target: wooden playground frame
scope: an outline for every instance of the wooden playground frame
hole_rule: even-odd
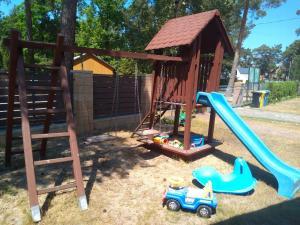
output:
[[[3,44],[9,49],[9,70],[8,99],[6,135],[5,156],[5,162],[8,167],[11,163],[11,158],[13,154],[17,154],[24,153],[27,183],[28,193],[32,217],[35,222],[40,221],[41,217],[40,209],[38,201],[38,195],[71,188],[76,188],[80,208],[83,210],[87,209],[87,202],[84,189],[80,163],[78,146],[72,109],[71,100],[66,67],[64,61],[64,52],[88,53],[98,55],[104,55],[116,57],[123,57],[135,59],[139,59],[161,61],[171,61],[181,63],[186,61],[182,58],[153,54],[105,50],[93,48],[80,47],[64,45],[64,37],[58,33],[56,43],[47,43],[31,41],[25,41],[20,39],[20,32],[16,30],[12,30],[9,38],[5,38]],[[73,172],[75,181],[68,184],[46,188],[38,190],[36,182],[35,167],[66,162],[72,162]],[[47,140],[50,138],[61,138],[66,136],[69,140],[71,156],[60,158],[46,159],[46,154]],[[52,65],[30,64],[24,64],[23,49],[45,49],[52,50],[54,54]],[[50,70],[51,78],[51,82],[50,86],[36,86],[28,85],[25,76],[25,68],[34,69]],[[18,137],[13,137],[14,117],[15,102],[17,97],[19,95],[21,118],[23,147],[23,151],[12,152],[13,141]],[[48,94],[48,98],[46,110],[28,110],[27,90],[44,91]],[[54,115],[60,113],[66,113],[67,132],[49,133],[51,121]],[[43,122],[43,132],[38,134],[32,134],[30,124],[29,114],[43,114],[47,116]],[[64,102],[64,109],[58,109],[54,107],[54,100],[57,91],[62,91],[62,95]],[[39,150],[40,156],[40,160],[34,160],[33,155],[32,140],[41,140],[41,145]],[[57,86],[60,79],[60,87]]]
[[[175,106],[175,111],[173,135],[178,135],[180,107],[185,107],[186,117],[184,132],[184,148],[181,149],[166,145],[155,144],[152,140],[154,133],[147,135],[142,134],[145,147],[152,149],[159,149],[165,153],[190,159],[221,144],[213,139],[216,112],[211,108],[207,138],[205,145],[195,149],[191,149],[191,123],[193,110],[197,105],[195,97],[197,91],[209,92],[218,90],[223,57],[225,50],[231,55],[233,51],[217,11],[212,11],[210,22],[201,30],[189,45],[176,44],[171,47],[177,47],[177,56],[170,56],[162,54],[168,48],[154,48],[154,54],[107,50],[92,48],[64,45],[64,37],[58,33],[56,43],[48,43],[32,41],[25,41],[20,39],[20,32],[12,30],[9,38],[4,39],[3,43],[9,50],[9,78],[5,158],[6,166],[11,164],[14,117],[14,112],[16,89],[18,87],[22,126],[22,134],[29,200],[34,221],[40,221],[40,212],[37,195],[69,188],[76,188],[81,209],[86,209],[87,205],[83,183],[76,135],[66,68],[64,58],[64,52],[80,53],[137,59],[153,61],[153,83],[151,105],[149,112],[135,130],[133,134],[139,134],[139,131],[147,129],[151,131],[171,105]],[[65,185],[37,190],[34,167],[44,165],[65,162],[72,162],[75,182]],[[47,139],[60,137],[69,137],[71,156],[62,158],[46,159]],[[54,56],[52,65],[24,64],[23,49],[47,49],[53,51]],[[50,70],[51,78],[51,86],[28,86],[25,79],[25,68],[45,69]],[[46,110],[40,111],[28,111],[27,89],[39,91],[43,90],[48,93],[48,98]],[[58,133],[49,133],[50,126],[53,115],[59,113],[66,113],[67,131]],[[31,134],[29,113],[43,113],[47,116],[43,122],[43,132],[39,134]],[[33,161],[32,139],[40,139],[41,143],[39,151],[41,160]],[[64,109],[58,109],[54,107],[54,100],[57,91],[62,91],[64,102]],[[60,79],[60,87],[56,86]],[[164,109],[157,107],[163,105]]]

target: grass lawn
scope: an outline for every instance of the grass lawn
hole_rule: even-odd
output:
[[[265,170],[245,148],[223,123],[219,118],[216,119],[215,138],[222,140],[224,144],[220,146],[212,153],[190,163],[169,158],[141,147],[133,147],[138,143],[133,139],[129,138],[130,132],[118,132],[113,140],[105,141],[88,145],[80,144],[82,166],[87,195],[89,202],[89,210],[81,212],[77,206],[76,192],[71,191],[49,195],[44,195],[39,198],[43,213],[42,220],[39,224],[87,224],[172,224],[264,224],[293,225],[300,224],[300,192],[297,193],[294,199],[288,200],[277,195],[277,184],[275,178]],[[161,206],[161,197],[168,183],[167,178],[174,175],[183,177],[188,185],[192,185],[192,172],[195,168],[206,165],[211,165],[223,173],[231,173],[235,158],[240,156],[247,161],[254,176],[258,181],[254,192],[247,196],[217,194],[218,204],[217,213],[209,219],[198,218],[196,214],[182,211],[176,212],[169,211]],[[0,194],[0,224],[31,224],[26,188],[25,175],[22,158],[13,159],[13,167],[9,170],[2,166],[3,156],[3,147],[1,151]],[[261,120],[246,118],[247,123],[278,156],[292,166],[300,168],[300,124],[276,122],[268,120]],[[56,182],[58,184],[67,182],[72,174],[67,164],[62,170],[57,167],[38,168],[36,173],[39,177],[38,183],[41,188]],[[208,115],[199,115],[193,121],[192,131],[207,134]],[[65,143],[52,143],[48,153],[53,155],[55,150],[64,154],[68,153],[64,150]]]
[[[298,98],[295,98],[280,102],[274,104],[270,104],[265,107],[262,108],[262,110],[269,111],[278,112],[295,114],[300,115],[300,97],[296,97]]]

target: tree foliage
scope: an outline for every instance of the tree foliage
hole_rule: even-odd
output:
[[[296,40],[290,45],[289,45],[283,54],[283,65],[285,69],[285,72],[290,79],[295,80],[300,80],[300,40]]]
[[[268,76],[269,75],[275,72],[273,71],[276,70],[277,66],[281,59],[281,55],[282,51],[281,50],[282,46],[280,45],[276,45],[272,47],[270,47],[264,44],[264,45],[254,49],[252,53],[253,55],[253,61],[255,66],[260,68],[261,74]]]
[[[243,0],[181,0],[179,1],[161,0],[78,0],[77,10],[75,43],[80,46],[101,48],[118,50],[143,51],[147,44],[167,20],[176,16],[182,16],[214,9],[217,8],[221,13],[223,21],[233,43],[236,43],[240,28],[244,2]],[[38,41],[55,42],[57,33],[60,32],[61,20],[62,1],[58,0],[31,0],[32,22],[32,39]],[[0,39],[8,35],[11,28],[15,28],[21,31],[23,39],[26,37],[26,29],[24,3],[18,5],[6,16],[0,13]],[[253,21],[257,18],[265,15],[266,8],[279,6],[285,0],[250,0],[249,13],[244,38],[249,34],[253,25]],[[126,74],[130,73],[134,73],[135,61],[126,59],[116,59],[108,57],[104,57],[105,60],[116,68],[118,72]],[[247,49],[242,49],[241,55],[242,59],[242,64],[246,66],[255,62],[252,56]],[[49,57],[51,53],[44,51],[37,51],[35,54],[35,61],[45,63]],[[4,48],[0,47],[0,68],[7,66],[7,54]],[[138,61],[138,68],[144,72],[150,72],[151,65],[144,61]],[[230,64],[231,58],[226,57],[225,69],[230,69]]]

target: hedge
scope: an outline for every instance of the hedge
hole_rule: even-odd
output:
[[[267,82],[265,88],[268,90],[270,90],[269,102],[272,103],[274,103],[280,101],[285,98],[294,97],[298,95],[298,93],[299,81],[281,81],[277,82]]]

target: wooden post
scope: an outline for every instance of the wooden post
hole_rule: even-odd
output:
[[[206,91],[209,92],[213,91],[217,91],[219,88],[219,84],[221,71],[222,67],[222,63],[224,52],[224,48],[222,43],[220,39],[216,46],[213,63],[209,77],[209,78]],[[210,142],[213,140],[213,136],[215,123],[215,118],[216,114],[215,109],[211,108],[209,124],[208,133],[208,142]]]
[[[59,72],[61,80],[61,85],[63,92],[63,98],[66,111],[67,128],[69,135],[69,140],[71,152],[73,160],[73,172],[76,182],[77,191],[77,195],[79,200],[79,204],[82,210],[87,209],[87,202],[83,184],[82,174],[80,162],[78,145],[77,140],[75,129],[75,124],[73,115],[72,110],[71,98],[70,94],[68,81],[67,74],[67,70],[63,60]]]
[[[140,77],[141,83],[140,89],[141,97],[140,96],[141,102],[140,102],[142,118],[144,118],[150,110],[151,106],[152,93],[153,81],[153,77],[150,75],[146,75],[148,76],[144,76]]]
[[[8,103],[7,114],[7,118],[6,125],[7,123],[6,134],[5,155],[5,166],[9,166],[11,162],[11,152],[12,142],[13,122],[13,118],[14,100],[15,90],[17,69],[18,51],[18,41],[20,34],[17,30],[11,30],[11,41],[9,47],[9,53],[10,51],[9,60],[9,74],[8,95]]]
[[[151,99],[150,114],[150,118],[149,129],[152,129],[154,125],[155,116],[156,108],[156,104],[157,86],[159,74],[158,75],[159,69],[159,68],[161,69],[160,65],[159,67],[159,62],[155,62],[154,64],[154,68],[152,74],[153,78],[153,82],[152,95]]]
[[[74,109],[76,129],[77,134],[86,135],[92,134],[93,130],[93,110],[94,112],[93,105],[93,75],[92,71],[73,71],[73,97]]]
[[[192,52],[190,56],[191,60],[186,84],[186,98],[185,103],[186,101],[186,117],[184,133],[184,149],[189,151],[190,147],[190,141],[191,123],[193,107],[196,105],[195,98],[199,71],[200,59],[201,37],[200,35],[194,42],[192,46],[192,49],[188,49]]]
[[[36,222],[41,219],[37,193],[36,186],[36,181],[34,169],[33,155],[32,150],[31,133],[28,115],[27,99],[25,79],[24,62],[22,54],[22,50],[19,50],[19,54],[17,68],[17,75],[18,87],[20,106],[22,121],[22,134],[24,154],[26,174],[27,180],[27,186],[30,205],[33,220]]]
[[[216,46],[215,50],[213,64],[210,73],[209,78],[207,82],[207,86],[206,90],[207,92],[216,91],[219,89],[219,84],[221,71],[222,67],[222,63],[224,52],[224,48],[222,44],[221,40],[219,40]]]
[[[212,142],[213,138],[214,129],[215,123],[215,119],[216,113],[214,109],[212,108],[211,107],[210,116],[209,122],[208,135],[208,143]]]
[[[174,126],[173,133],[175,136],[178,135],[179,121],[180,111],[180,107],[181,109],[180,105],[176,105],[175,110],[174,122]]]

